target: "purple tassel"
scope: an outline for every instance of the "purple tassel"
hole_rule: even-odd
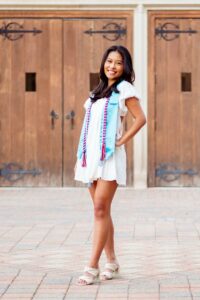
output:
[[[105,142],[102,146],[101,159],[102,162],[105,158]]]
[[[82,161],[82,167],[86,167],[87,166],[86,161],[86,153],[84,151]]]

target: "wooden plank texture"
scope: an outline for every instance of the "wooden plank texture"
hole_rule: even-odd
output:
[[[15,41],[10,41],[2,38],[0,43],[1,51],[7,47],[9,56],[5,56],[6,63],[2,64],[1,74],[4,78],[0,88],[2,96],[1,99],[1,107],[3,110],[7,103],[7,107],[5,117],[1,118],[2,125],[1,136],[1,144],[5,145],[1,150],[1,164],[13,162],[19,164],[23,170],[29,170],[36,169],[41,171],[41,175],[33,176],[29,174],[24,176],[19,180],[12,182],[1,177],[1,185],[10,186],[60,186],[62,177],[62,133],[61,129],[62,117],[61,105],[62,101],[62,65],[61,56],[62,34],[61,27],[63,23],[59,20],[39,20],[7,19],[3,21],[8,24],[10,21],[18,23],[28,30],[35,28],[42,30],[39,35],[27,34]],[[36,91],[26,91],[25,86],[26,73],[36,73]],[[55,121],[55,128],[51,129],[51,122],[50,113],[53,108],[59,114],[60,118]]]
[[[41,171],[41,175],[34,176],[26,175],[15,181],[10,181],[1,176],[0,181],[0,186],[70,186],[75,184],[73,177],[73,171],[75,160],[78,140],[82,123],[83,113],[83,104],[89,94],[90,84],[90,73],[98,73],[101,58],[105,49],[116,42],[107,40],[100,35],[91,36],[84,34],[82,30],[95,29],[100,29],[109,22],[117,22],[127,28],[127,35],[118,41],[132,50],[132,13],[127,11],[118,12],[114,11],[62,11],[0,11],[0,27],[5,23],[16,22],[28,30],[35,28],[43,31],[37,35],[25,34],[18,40],[12,42],[7,39],[0,38],[1,55],[0,60],[1,65],[0,76],[0,111],[1,115],[0,122],[0,155],[0,168],[6,163],[13,162],[19,164],[23,170],[29,170],[36,169]],[[127,146],[128,160],[128,183],[132,186],[133,178],[133,155],[132,142]],[[36,91],[25,91],[26,77],[28,73],[36,73]],[[73,130],[70,121],[66,117],[73,109],[76,114]],[[50,113],[53,109],[59,118],[54,121],[54,129],[52,126]],[[129,115],[126,121],[129,127],[132,121]],[[11,177],[16,179],[17,175]]]
[[[149,165],[149,177],[152,176],[149,181],[149,186],[200,186],[199,145],[200,141],[199,128],[199,119],[196,114],[199,108],[199,91],[198,87],[199,75],[199,59],[198,50],[199,36],[198,32],[199,24],[199,20],[194,18],[190,18],[190,11],[179,18],[173,18],[173,13],[165,14],[164,15],[157,12],[150,14],[150,22],[156,21],[154,27],[150,35],[151,47],[151,53],[156,53],[150,59],[151,71],[155,70],[155,73],[150,75],[151,80],[149,84],[150,99],[149,100],[149,118],[155,119],[156,123],[155,127],[151,126],[149,132],[149,142],[152,143],[149,147],[150,148]],[[178,30],[187,30],[190,28],[197,30],[197,34],[193,34],[183,33],[171,41],[167,41],[159,36],[155,37],[155,28],[165,23],[176,24]],[[178,176],[171,175],[165,178],[159,176],[155,177],[156,168],[158,168],[163,164],[168,164],[168,170],[184,172],[188,170],[199,171],[194,176],[183,173]],[[191,91],[182,89],[182,73],[191,74]],[[173,25],[168,25],[168,29],[172,29]],[[173,37],[172,32],[170,37]]]

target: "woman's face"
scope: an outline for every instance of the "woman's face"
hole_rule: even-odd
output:
[[[111,51],[113,52],[110,52],[105,62],[104,67],[104,72],[106,76],[108,79],[108,85],[112,85],[123,73],[123,69],[124,69],[123,65],[123,61],[122,57],[120,53],[116,51]]]

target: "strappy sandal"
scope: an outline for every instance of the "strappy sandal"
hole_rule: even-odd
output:
[[[114,278],[115,276],[119,271],[119,264],[116,262],[112,262],[114,263],[106,263],[105,265],[105,269],[100,275],[100,279],[103,280],[110,280]]]
[[[77,283],[79,285],[83,285],[83,286],[92,284],[96,282],[99,276],[99,269],[94,268],[86,266],[84,269],[84,275],[80,276]]]

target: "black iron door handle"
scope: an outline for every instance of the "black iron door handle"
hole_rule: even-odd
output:
[[[57,114],[53,109],[50,114],[51,118],[51,129],[54,129],[55,127],[55,120],[59,118],[58,112]]]
[[[68,120],[71,120],[71,129],[75,128],[74,127],[74,121],[75,113],[72,109],[70,112],[66,114],[65,118]]]

